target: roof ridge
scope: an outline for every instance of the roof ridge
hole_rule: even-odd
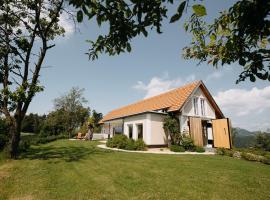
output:
[[[181,86],[167,91],[157,95],[141,100],[138,101],[127,105],[113,110],[108,113],[108,114],[113,112],[116,111],[126,108],[130,106],[138,104],[143,102],[148,101],[154,98],[156,98],[160,96],[166,95],[182,88],[187,87],[193,84],[199,85],[198,84],[203,82],[201,80],[197,80],[192,82],[191,82]]]

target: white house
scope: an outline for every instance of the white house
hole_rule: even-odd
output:
[[[231,148],[230,127],[230,122],[223,114],[211,95],[202,81],[197,81],[181,87],[153,97],[139,101],[112,111],[105,115],[101,122],[102,126],[102,133],[105,133],[112,137],[116,134],[124,134],[135,140],[139,138],[143,139],[148,146],[162,146],[167,145],[166,138],[163,128],[163,119],[168,113],[173,112],[179,118],[180,130],[182,134],[189,134],[193,139],[195,144],[199,146],[220,147]]]

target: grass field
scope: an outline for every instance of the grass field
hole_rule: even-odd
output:
[[[0,199],[46,200],[59,199],[67,200],[74,199],[138,199],[142,200],[147,199],[213,199],[217,200],[222,199],[241,199],[245,200],[250,199],[270,199],[270,169],[269,165],[219,156],[193,155],[159,155],[132,153],[115,152],[98,149],[96,146],[97,142],[75,141],[59,140],[48,144],[34,147],[26,153],[22,155],[21,159],[13,161],[4,161],[0,162]]]

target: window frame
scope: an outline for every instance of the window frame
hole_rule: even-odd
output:
[[[201,114],[202,116],[206,116],[206,110],[205,103],[205,99],[204,98],[200,98],[201,110]]]
[[[194,115],[199,115],[199,108],[198,104],[199,100],[199,97],[194,97],[193,100],[193,105],[194,109],[193,107],[194,113]]]

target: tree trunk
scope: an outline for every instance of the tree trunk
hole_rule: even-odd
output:
[[[19,144],[20,140],[21,126],[21,120],[14,120],[13,123],[11,123],[9,132],[11,139],[9,143],[9,148],[10,158],[15,159],[17,159],[19,154]]]

